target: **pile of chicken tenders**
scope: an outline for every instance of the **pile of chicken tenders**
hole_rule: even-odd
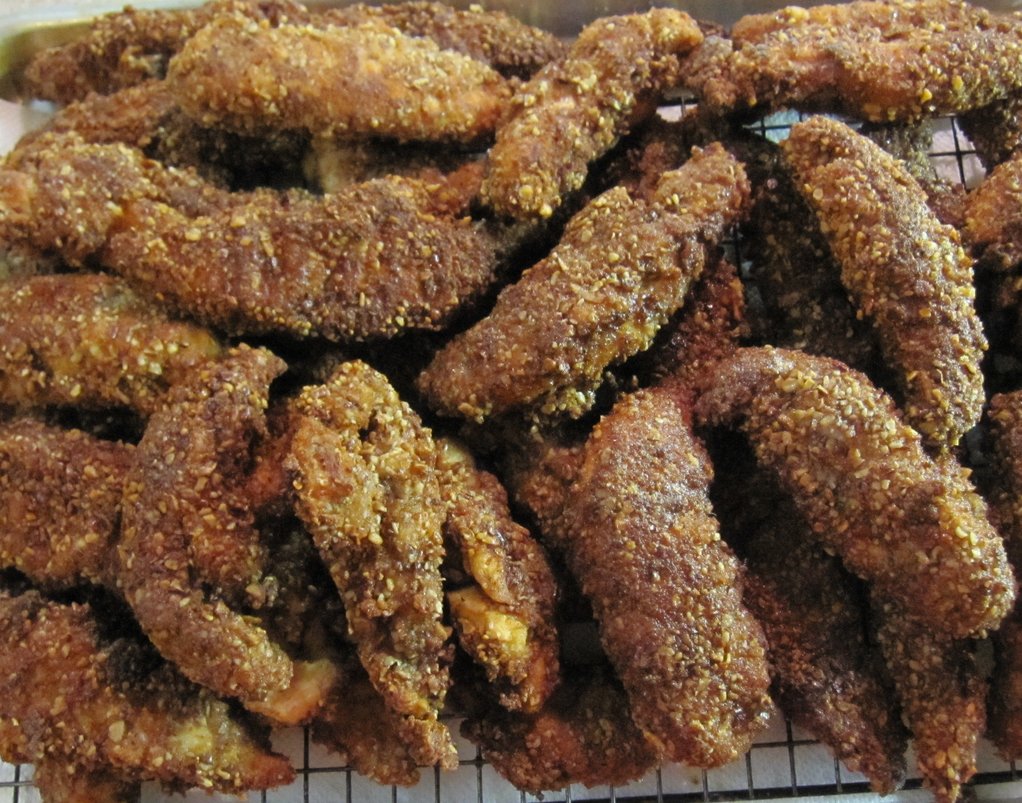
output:
[[[497,770],[523,791],[628,783],[664,761],[711,769],[743,755],[776,707],[884,794],[904,783],[908,742],[924,782],[940,803],[953,803],[976,770],[977,739],[987,735],[1006,759],[1022,756],[1022,623],[1013,568],[1022,568],[1022,181],[1022,15],[1000,15],[954,0],[863,0],[743,17],[728,31],[669,7],[592,21],[569,44],[502,13],[422,2],[309,9],[292,0],[216,0],[187,11],[124,11],[99,18],[75,41],[38,53],[20,74],[22,97],[53,102],[56,112],[0,162],[0,759],[32,764],[45,801],[138,800],[142,781],[235,794],[290,784],[296,770],[270,746],[271,728],[300,725],[357,771],[383,784],[415,784],[422,768],[459,766],[446,712]],[[927,154],[936,116],[955,116],[988,172],[971,190],[936,175]],[[782,109],[803,113],[779,144],[752,124]],[[657,111],[680,97],[680,116]]]

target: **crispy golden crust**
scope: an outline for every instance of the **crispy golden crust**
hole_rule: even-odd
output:
[[[998,15],[957,0],[860,0],[848,4],[785,8],[771,14],[747,15],[732,27],[730,48],[723,39],[708,39],[708,46],[691,67],[688,84],[704,102],[719,112],[753,108],[762,113],[787,105],[804,110],[841,112],[874,121],[912,120],[935,114],[951,114],[987,104],[1022,84],[1022,22],[1016,16]]]
[[[983,377],[979,366],[987,343],[974,308],[973,263],[963,250],[958,232],[935,218],[919,185],[897,160],[841,123],[818,116],[794,126],[783,147],[803,195],[818,214],[831,251],[841,266],[842,280],[860,313],[872,320],[885,360],[897,374],[907,421],[922,434],[927,445],[937,451],[955,447],[962,435],[978,422],[984,400]]]
[[[517,218],[549,217],[560,204],[565,194],[582,186],[590,162],[609,150],[634,123],[653,114],[658,97],[678,80],[679,58],[703,39],[696,23],[684,12],[665,8],[634,15],[602,18],[584,28],[565,56],[542,69],[515,94],[513,115],[497,130],[496,143],[490,152],[487,175],[482,197],[497,213]]]
[[[423,763],[449,765],[457,759],[449,735],[437,718],[449,684],[447,630],[442,623],[443,593],[439,568],[443,556],[442,525],[446,513],[436,474],[436,447],[429,432],[381,374],[360,361],[342,363],[327,383],[306,388],[299,400],[301,419],[294,436],[288,465],[293,474],[297,497],[296,510],[315,542],[344,601],[349,630],[371,681],[389,708],[435,733],[433,755],[415,757]]]
[[[1014,602],[1014,581],[1001,541],[986,519],[985,505],[968,481],[968,473],[949,459],[938,462],[926,456],[918,433],[902,422],[891,400],[862,375],[833,360],[772,348],[745,348],[719,365],[695,405],[698,419],[706,425],[737,424],[748,437],[762,466],[772,470],[825,547],[836,552],[852,572],[872,583],[879,598],[900,604],[930,624],[935,633],[957,638],[979,634],[996,627]]]
[[[215,188],[191,172],[162,167],[125,146],[73,144],[58,138],[51,147],[36,149],[15,166],[22,170],[0,171],[0,196],[6,204],[0,214],[0,223],[41,248],[56,248],[72,263],[94,258],[155,296],[231,334],[287,333],[294,336],[319,335],[334,339],[361,339],[395,334],[406,329],[437,330],[490,286],[497,270],[499,240],[482,225],[460,217],[469,187],[393,177],[368,182],[322,198],[297,191],[231,193]]]
[[[127,407],[146,416],[158,410],[170,388],[196,371],[222,351],[222,346],[208,330],[194,324],[173,320],[161,308],[138,295],[121,280],[105,275],[67,274],[14,279],[0,284],[0,363],[0,401],[23,409],[51,405],[70,405],[87,408]]]
[[[585,446],[580,470],[567,498],[564,531],[555,535],[571,570],[592,605],[604,647],[629,696],[634,721],[674,760],[698,767],[720,766],[744,752],[765,722],[770,705],[767,689],[769,682],[762,630],[741,603],[740,565],[721,539],[707,494],[712,470],[705,452],[688,427],[689,412],[677,395],[659,388],[627,396],[597,425]]]
[[[441,492],[448,509],[443,529],[446,541],[456,547],[456,555],[448,557],[467,581],[447,592],[452,619],[462,645],[485,670],[501,704],[512,710],[534,711],[540,708],[556,686],[559,673],[559,641],[554,619],[559,587],[545,552],[526,529],[512,518],[505,490],[495,476],[478,468],[471,454],[463,446],[449,439],[438,441],[438,474]]]
[[[114,587],[116,572],[115,540],[118,536],[123,482],[133,459],[134,448],[127,444],[98,440],[81,431],[59,429],[31,419],[16,419],[0,423],[0,518],[5,522],[0,532],[0,566],[17,568],[38,586],[65,588],[88,582]]]
[[[719,240],[741,211],[749,191],[741,166],[717,144],[695,154],[681,169],[664,174],[650,203],[633,199],[621,188],[602,194],[569,222],[560,242],[549,256],[526,271],[519,281],[502,291],[490,315],[444,347],[419,379],[419,387],[433,407],[446,414],[482,420],[491,414],[522,407],[578,416],[590,407],[606,368],[649,346],[656,332],[681,305],[691,282],[699,276],[707,259],[707,246]]]
[[[488,138],[502,117],[511,94],[508,83],[488,66],[461,54],[439,48],[432,40],[412,37],[374,21],[358,26],[261,25],[242,15],[220,15],[193,36],[170,63],[167,78],[183,110],[203,125],[224,127],[247,133],[269,129],[304,130],[316,135],[385,136],[400,140],[429,140],[471,142]]]
[[[607,672],[590,669],[585,678],[565,679],[543,709],[533,714],[511,712],[495,706],[484,714],[466,720],[462,727],[463,735],[479,747],[485,760],[519,789],[536,794],[544,790],[558,790],[576,782],[585,786],[622,785],[637,779],[653,768],[659,759],[659,753],[654,743],[631,720],[627,697]]]
[[[411,36],[428,37],[443,49],[457,51],[489,65],[504,75],[526,78],[550,61],[563,55],[566,45],[551,33],[526,24],[500,11],[486,10],[474,4],[463,11],[441,3],[412,1],[374,6],[359,3],[336,9],[328,9],[318,18],[321,22],[340,25],[356,25],[369,20],[378,20]]]
[[[152,417],[136,452],[135,461],[125,482],[119,577],[126,598],[147,635],[164,657],[176,664],[186,676],[224,695],[256,703],[287,688],[293,676],[292,662],[262,628],[230,607],[246,600],[259,601],[266,556],[244,491],[246,470],[251,461],[253,442],[265,434],[264,414],[270,381],[284,369],[283,363],[267,351],[240,346],[198,372],[191,380],[175,387],[165,408]]]
[[[100,640],[95,615],[88,605],[58,605],[30,592],[18,597],[0,598],[0,664],[0,753],[31,762],[53,754],[73,757],[73,764],[86,769],[112,766],[129,779],[155,779],[174,786],[192,786],[238,794],[247,789],[261,789],[289,783],[295,775],[286,758],[265,750],[265,736],[258,737],[232,714],[228,705],[207,691],[189,682],[168,665],[154,664],[152,655],[135,643],[123,640],[104,645]]]
[[[985,727],[984,702],[988,688],[973,653],[973,641],[951,639],[903,614],[895,604],[881,603],[874,600],[873,609],[876,621],[876,635],[898,695],[904,719],[912,735],[918,770],[938,803],[955,803],[961,792],[961,787],[976,771],[977,742]]]

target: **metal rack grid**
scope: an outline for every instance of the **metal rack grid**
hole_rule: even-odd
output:
[[[591,801],[654,801],[658,803],[697,803],[839,796],[842,800],[871,801],[882,799],[871,793],[865,778],[842,767],[827,748],[775,713],[768,729],[761,734],[744,757],[722,768],[707,771],[666,764],[628,786],[587,788],[579,786],[537,797],[519,791],[501,777],[484,761],[475,747],[457,735],[460,719],[447,718],[458,748],[459,766],[455,771],[424,770],[419,784],[412,788],[384,787],[362,777],[310,740],[308,729],[291,729],[274,734],[274,747],[292,759],[297,771],[296,781],[288,787],[248,795],[249,803],[312,803],[341,801],[355,803],[515,803]],[[940,176],[972,188],[984,174],[973,148],[951,117],[934,120],[934,142],[930,154]],[[1014,761],[1004,762],[985,740],[979,747],[978,772],[963,799],[1022,800],[1022,776]],[[32,783],[32,767],[0,763],[0,803],[37,803],[41,798]],[[752,128],[775,142],[784,138],[792,124],[803,117],[797,113],[780,113],[755,123]],[[909,774],[903,790],[882,800],[889,801],[928,801],[931,795],[922,791],[911,750],[908,758]],[[144,786],[142,800],[152,802],[166,799],[155,784]],[[182,799],[208,802],[212,797],[196,790]],[[741,241],[730,242],[741,264]],[[214,795],[211,799],[236,800]]]

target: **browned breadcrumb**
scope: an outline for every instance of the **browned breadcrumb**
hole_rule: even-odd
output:
[[[172,319],[165,311],[116,278],[99,274],[60,274],[9,280],[0,284],[0,386],[0,401],[23,409],[51,405],[71,405],[87,408],[126,407],[148,416],[157,410],[171,387],[186,378],[222,351],[221,343],[207,330],[192,323]]]
[[[441,492],[448,509],[443,529],[446,542],[457,550],[447,559],[458,566],[468,582],[447,591],[452,620],[463,648],[482,666],[501,704],[512,710],[535,711],[542,706],[557,684],[559,673],[559,641],[554,619],[559,587],[546,554],[527,529],[512,519],[506,492],[495,476],[477,467],[473,457],[464,446],[448,438],[438,442],[438,474]]]
[[[297,499],[296,510],[315,541],[344,602],[349,632],[372,682],[390,708],[434,736],[423,746],[428,749],[414,757],[420,764],[451,766],[457,758],[446,727],[437,720],[449,685],[449,631],[442,623],[443,592],[439,568],[443,555],[442,526],[446,512],[436,473],[436,448],[430,433],[382,375],[363,362],[342,362],[328,382],[306,388],[298,401],[301,418],[293,438],[288,465],[293,474]]]
[[[825,547],[840,555],[847,568],[872,584],[876,598],[900,604],[929,624],[934,633],[960,639],[994,629],[1013,604],[1015,583],[1001,541],[987,520],[986,507],[969,482],[968,473],[949,458],[936,462],[925,453],[919,434],[902,421],[891,400],[860,374],[837,361],[769,347],[741,349],[716,367],[696,405],[697,418],[706,425],[736,424],[748,437],[761,464],[773,472]]]
[[[686,13],[663,7],[640,14],[599,19],[582,30],[566,55],[543,68],[515,94],[512,116],[498,130],[495,144],[490,152],[487,176],[483,191],[484,199],[497,213],[517,218],[549,217],[561,203],[565,194],[582,186],[590,162],[609,150],[634,123],[653,114],[660,95],[679,79],[679,58],[703,39],[697,25]]]
[[[772,13],[745,16],[731,28],[731,41],[712,37],[690,67],[688,84],[704,102],[719,112],[754,108],[763,114],[785,105],[809,111],[835,111],[874,121],[912,120],[935,114],[949,114],[981,106],[1007,94],[1022,83],[1022,22],[1015,16],[999,14],[956,0],[859,0],[852,3],[809,7],[789,6]]]
[[[924,193],[902,164],[864,137],[838,121],[817,117],[795,125],[782,148],[805,198],[816,211],[835,259],[841,266],[842,280],[859,312],[872,321],[886,362],[897,374],[906,420],[922,434],[927,445],[936,450],[950,449],[978,422],[985,397],[980,363],[987,344],[975,309],[972,261],[965,253],[957,230],[939,223],[928,206]]]
[[[626,784],[641,777],[658,763],[660,753],[654,742],[632,723],[627,697],[607,671],[591,667],[584,677],[565,678],[543,709],[535,713],[510,712],[497,707],[466,720],[462,727],[463,734],[480,748],[483,758],[519,789],[535,794],[545,790],[558,790],[575,783],[589,787]]]
[[[33,762],[49,756],[69,756],[73,765],[84,769],[113,767],[128,780],[156,779],[172,786],[196,786],[204,790],[236,793],[288,784],[295,773],[286,758],[266,750],[267,738],[236,718],[230,707],[207,690],[188,682],[170,665],[155,663],[150,652],[125,638],[108,644],[101,643],[95,614],[88,605],[65,605],[47,601],[34,591],[15,597],[0,598],[0,755]]]
[[[80,431],[59,429],[24,417],[0,423],[0,519],[5,523],[0,532],[0,566],[17,568],[38,586],[64,588],[86,582],[115,586],[116,556],[114,549],[119,530],[122,487],[135,449],[128,444],[100,440]]]
[[[492,134],[503,115],[511,93],[509,84],[488,66],[469,57],[439,47],[429,39],[411,37],[377,22],[353,26],[282,25],[274,28],[240,15],[222,15],[197,32],[171,61],[166,78],[183,110],[203,125],[223,127],[242,132],[257,132],[268,129],[305,130],[315,135],[384,136],[400,140],[480,141]]]
[[[87,770],[75,766],[67,757],[47,755],[36,763],[32,783],[46,803],[136,803],[141,797],[141,790],[139,781],[123,778],[110,766]]]
[[[568,223],[560,242],[545,259],[528,269],[518,282],[502,290],[490,315],[462,334],[449,341],[418,380],[420,388],[432,406],[443,413],[479,420],[507,410],[526,408],[546,414],[564,413],[577,417],[589,408],[606,368],[648,347],[657,331],[682,304],[691,282],[703,271],[709,245],[718,241],[738,216],[749,193],[742,167],[717,144],[695,154],[681,169],[664,174],[650,203],[631,198],[622,187],[600,195]]]
[[[173,389],[165,407],[150,419],[125,482],[119,574],[122,590],[147,635],[164,657],[176,664],[187,677],[225,695],[256,703],[288,688],[294,671],[291,660],[258,624],[232,607],[244,601],[259,602],[265,594],[261,587],[267,555],[243,492],[254,440],[266,434],[264,415],[270,383],[286,366],[268,351],[239,346]]]

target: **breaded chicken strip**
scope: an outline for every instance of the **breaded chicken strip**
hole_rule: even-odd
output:
[[[452,619],[462,647],[482,666],[501,704],[512,710],[535,711],[542,706],[557,684],[559,672],[559,642],[555,619],[558,585],[546,554],[527,529],[513,520],[505,491],[497,477],[477,467],[471,453],[459,443],[447,438],[438,441],[438,474],[441,492],[448,509],[443,529],[449,548],[448,562],[461,581],[446,591]]]
[[[544,414],[565,413],[576,418],[589,408],[606,368],[648,347],[657,331],[682,304],[690,286],[703,270],[709,246],[718,241],[738,216],[749,194],[743,168],[716,144],[695,154],[682,168],[664,174],[650,203],[631,198],[622,187],[600,195],[568,223],[560,242],[545,259],[528,269],[519,281],[503,290],[489,316],[450,341],[438,354],[419,379],[419,387],[433,407],[446,415],[459,415],[480,421],[493,414],[526,407]]]
[[[847,4],[823,5],[806,8],[791,6],[769,14],[743,16],[731,29],[732,41],[712,38],[689,66],[688,86],[716,112],[751,109],[764,113],[787,105],[801,110],[840,112],[873,121],[911,120],[935,114],[952,114],[987,104],[1022,84],[1022,22],[1015,16],[999,15],[957,0],[859,0]]]
[[[72,587],[87,582],[114,587],[116,575],[116,540],[119,528],[123,482],[134,457],[134,448],[129,444],[100,440],[78,430],[63,430],[26,417],[0,423],[0,518],[5,524],[0,530],[0,566],[17,568],[37,585],[56,588]]]
[[[511,712],[497,706],[466,720],[462,727],[463,735],[479,747],[484,759],[519,789],[533,794],[560,789],[576,783],[587,786],[622,785],[641,777],[656,765],[660,757],[656,743],[632,723],[627,697],[607,670],[588,667],[585,676],[566,678],[541,710],[531,714]]]
[[[765,723],[770,706],[765,645],[760,627],[742,605],[740,566],[721,538],[707,495],[712,472],[705,450],[692,433],[684,394],[665,386],[628,395],[595,427],[584,448],[578,474],[565,502],[564,531],[551,534],[593,608],[604,648],[628,694],[634,720],[672,760],[699,767],[720,766],[742,754]]]
[[[1022,261],[1022,183],[1022,152],[1018,152],[989,173],[981,184],[969,193],[966,203],[966,225],[963,234],[978,256],[983,266],[1001,272],[1012,272]]]
[[[963,638],[994,629],[1014,603],[1014,581],[1001,540],[987,521],[985,506],[968,481],[968,473],[949,459],[934,461],[924,452],[919,434],[902,421],[891,400],[863,376],[839,362],[794,351],[769,348],[745,348],[718,365],[713,376],[708,376],[696,405],[697,420],[704,425],[736,425],[747,435],[761,465],[772,471],[824,546],[841,556],[848,570],[871,583],[878,599],[900,604],[947,638]]]
[[[166,406],[151,418],[125,482],[119,574],[122,590],[145,632],[163,656],[176,664],[187,677],[220,693],[255,705],[288,688],[294,672],[292,661],[262,628],[233,607],[260,598],[266,555],[244,492],[244,473],[250,461],[253,441],[266,433],[264,415],[270,383],[286,366],[268,351],[242,346],[232,350],[172,390]]]
[[[333,339],[357,339],[393,335],[406,329],[439,329],[490,286],[498,269],[500,239],[483,225],[460,217],[467,202],[464,185],[391,178],[367,182],[321,198],[300,191],[232,193],[219,189],[190,172],[162,167],[125,146],[76,144],[57,138],[51,146],[34,150],[10,171],[0,171],[0,229],[14,233],[40,248],[55,248],[72,264],[95,260],[166,302],[231,334],[287,333],[294,336],[318,335]]]
[[[512,116],[498,128],[495,146],[491,149],[483,198],[497,213],[516,218],[549,217],[562,202],[564,195],[582,186],[590,162],[609,150],[631,126],[652,115],[661,95],[679,80],[679,59],[703,39],[695,20],[680,10],[661,8],[642,14],[602,18],[585,27],[564,57],[544,67],[515,95]]]
[[[432,749],[414,757],[419,764],[451,766],[457,759],[448,731],[437,719],[449,685],[449,631],[442,623],[443,594],[440,570],[443,553],[442,527],[446,512],[436,473],[436,447],[429,432],[382,375],[360,361],[342,363],[327,383],[306,387],[299,399],[300,422],[293,438],[288,466],[293,475],[297,497],[296,511],[311,534],[343,600],[350,634],[371,680],[389,708],[436,736],[426,741]]]
[[[53,405],[70,405],[87,408],[125,407],[147,416],[159,409],[170,389],[222,352],[222,344],[207,330],[192,323],[172,319],[162,308],[135,293],[123,280],[100,274],[64,274],[15,279],[0,283],[0,402],[24,409]]]
[[[430,39],[411,37],[375,21],[356,26],[262,25],[243,16],[224,14],[197,32],[171,61],[166,78],[183,110],[201,124],[251,133],[267,130],[302,130],[317,135],[384,136],[400,140],[470,142],[488,139],[502,118],[511,95],[510,86],[495,70],[465,55],[440,48]]]
[[[0,599],[0,754],[13,760],[36,761],[51,756],[71,756],[70,767],[101,770],[111,767],[128,779],[156,779],[175,788],[191,786],[234,794],[288,784],[295,775],[286,758],[268,751],[266,735],[255,732],[209,691],[186,680],[168,664],[162,664],[148,649],[126,639],[103,643],[94,611],[87,605],[65,605],[47,601],[35,591]]]
[[[975,308],[972,262],[963,249],[958,231],[939,222],[928,206],[925,194],[900,162],[842,123],[820,116],[795,125],[782,147],[805,199],[816,211],[833,256],[841,266],[842,280],[859,312],[872,321],[884,356],[899,383],[906,420],[922,434],[928,447],[938,451],[954,448],[963,434],[978,422],[985,397],[980,362],[987,344]]]

